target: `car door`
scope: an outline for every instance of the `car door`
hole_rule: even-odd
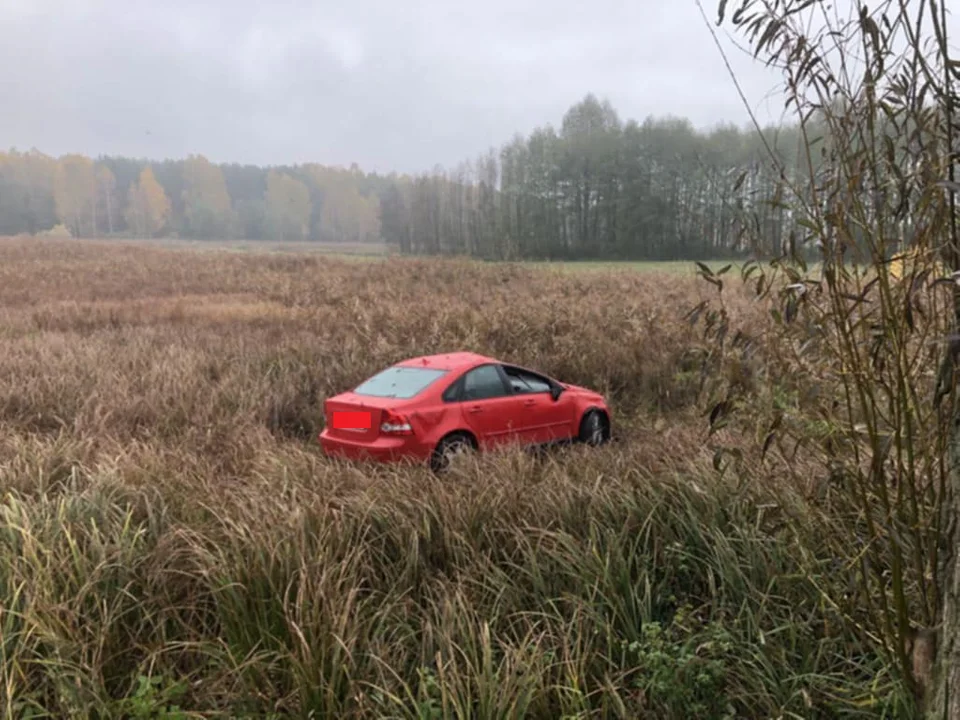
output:
[[[511,394],[501,369],[496,364],[486,364],[472,369],[465,374],[459,384],[458,400],[464,421],[476,436],[482,449],[486,449],[504,445],[518,439],[519,429],[518,419],[521,399]]]
[[[562,393],[556,401],[551,395],[552,383],[546,378],[538,374],[521,368],[504,365],[503,370],[511,389],[512,394],[520,400],[520,414],[518,419],[521,426],[520,435],[524,442],[531,444],[542,444],[570,438],[573,432],[572,428],[573,410],[568,396]]]

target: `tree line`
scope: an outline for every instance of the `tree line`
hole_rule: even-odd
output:
[[[428,173],[383,175],[315,164],[273,167],[213,163],[202,156],[156,162],[119,157],[47,156],[37,151],[0,153],[0,235],[37,234],[56,227],[77,237],[121,236],[220,239],[385,242],[409,254],[463,254],[492,259],[635,259],[668,260],[716,258],[742,253],[739,220],[747,209],[766,230],[772,254],[780,253],[791,233],[790,215],[769,199],[782,174],[766,161],[765,143],[773,142],[786,167],[797,169],[801,136],[795,127],[767,129],[764,140],[751,128],[723,125],[700,132],[687,120],[671,117],[623,122],[609,103],[589,95],[569,109],[558,128],[546,125],[450,170],[438,166]]]
[[[667,260],[717,258],[742,253],[737,219],[752,211],[767,228],[771,252],[778,253],[790,234],[789,217],[768,199],[780,175],[766,160],[764,143],[754,129],[722,124],[709,131],[697,131],[688,120],[671,117],[623,122],[611,105],[590,94],[566,113],[558,130],[549,124],[457,168],[396,179],[381,199],[381,223],[384,239],[410,253],[462,253],[494,259],[634,259]],[[766,129],[765,136],[788,167],[796,168],[800,136],[796,127]]]
[[[0,153],[0,235],[37,234],[58,230],[76,237],[130,236],[139,238],[184,237],[195,239],[304,240],[350,242],[380,242],[379,196],[384,180],[361,172],[356,166],[346,169],[309,164],[292,167],[263,168],[249,165],[215,164],[199,154],[180,161],[153,162],[119,157],[90,158],[76,153],[55,159],[36,150],[25,152]]]

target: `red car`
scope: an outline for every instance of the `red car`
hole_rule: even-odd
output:
[[[610,410],[601,394],[579,386],[562,383],[540,373],[467,351],[413,358],[389,367],[349,391],[325,400],[326,425],[318,439],[326,455],[351,459],[372,459],[386,462],[407,459],[428,463],[436,470],[445,469],[455,454],[471,450],[488,450],[513,442],[529,447],[574,440],[598,446],[611,438]]]

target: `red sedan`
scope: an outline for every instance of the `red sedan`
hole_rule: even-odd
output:
[[[372,459],[386,462],[407,459],[428,462],[436,470],[445,469],[453,456],[463,451],[492,449],[513,442],[529,447],[573,440],[598,446],[611,438],[610,411],[602,395],[585,388],[560,382],[534,371],[467,351],[409,359],[387,368],[349,391],[325,400],[326,426],[318,437],[325,454],[351,459]]]

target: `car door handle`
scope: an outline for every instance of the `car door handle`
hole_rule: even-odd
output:
[[[483,407],[479,406],[474,406],[468,409],[468,413],[474,414],[482,412]]]
[[[531,399],[527,400],[525,400],[523,404],[526,407],[531,407],[535,406],[536,402],[535,400]]]

